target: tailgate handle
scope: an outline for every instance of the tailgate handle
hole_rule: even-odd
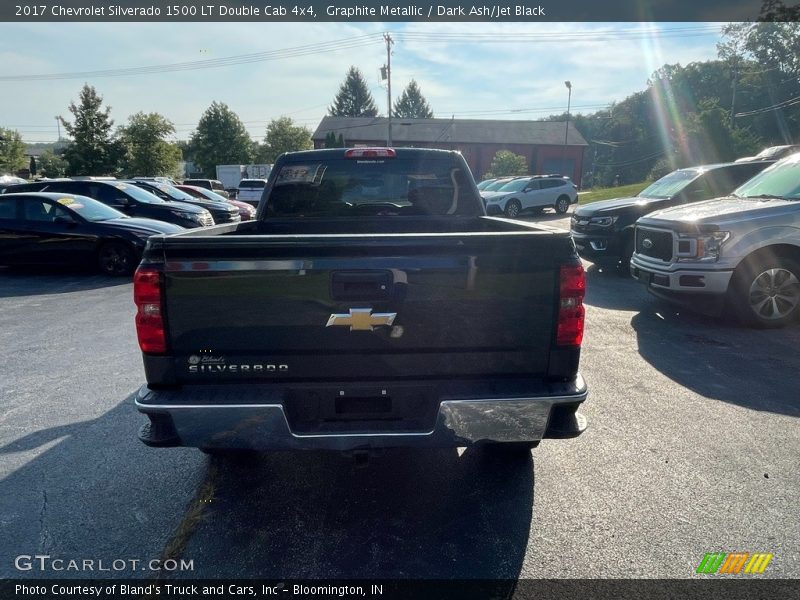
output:
[[[356,271],[352,272],[342,271],[336,271],[331,274],[331,299],[341,301],[378,301],[391,299],[393,294],[393,277],[391,271]]]

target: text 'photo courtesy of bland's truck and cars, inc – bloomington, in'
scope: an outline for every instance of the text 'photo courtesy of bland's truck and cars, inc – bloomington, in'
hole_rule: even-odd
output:
[[[775,1],[697,6],[683,1],[602,7],[578,0],[515,15],[515,6],[442,3],[183,4],[66,2],[0,8],[0,348],[0,600],[15,598],[476,598],[789,598],[800,593],[800,390],[800,8]]]

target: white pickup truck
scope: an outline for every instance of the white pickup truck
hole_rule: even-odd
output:
[[[654,212],[637,220],[635,232],[635,249],[630,266],[631,274],[657,296],[707,312],[719,314],[731,309],[742,322],[759,327],[781,327],[798,320],[800,313],[800,152],[778,162],[737,188],[730,196]]]

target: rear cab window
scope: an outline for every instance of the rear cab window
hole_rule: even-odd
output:
[[[302,157],[276,165],[266,207],[266,217],[338,217],[371,216],[392,217],[430,215],[476,216],[482,214],[482,205],[474,193],[474,185],[468,173],[451,156],[436,157],[398,153],[396,157],[365,158],[325,157]]]

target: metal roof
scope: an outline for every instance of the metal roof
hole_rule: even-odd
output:
[[[394,145],[413,143],[475,143],[548,145],[563,146],[565,139],[565,121],[495,120],[453,119],[412,119],[392,118],[392,139]],[[347,142],[374,141],[386,139],[388,118],[384,117],[337,117],[325,116],[312,136],[314,140],[323,141],[328,133],[341,134]],[[588,146],[586,141],[570,121],[568,125],[567,146]]]

